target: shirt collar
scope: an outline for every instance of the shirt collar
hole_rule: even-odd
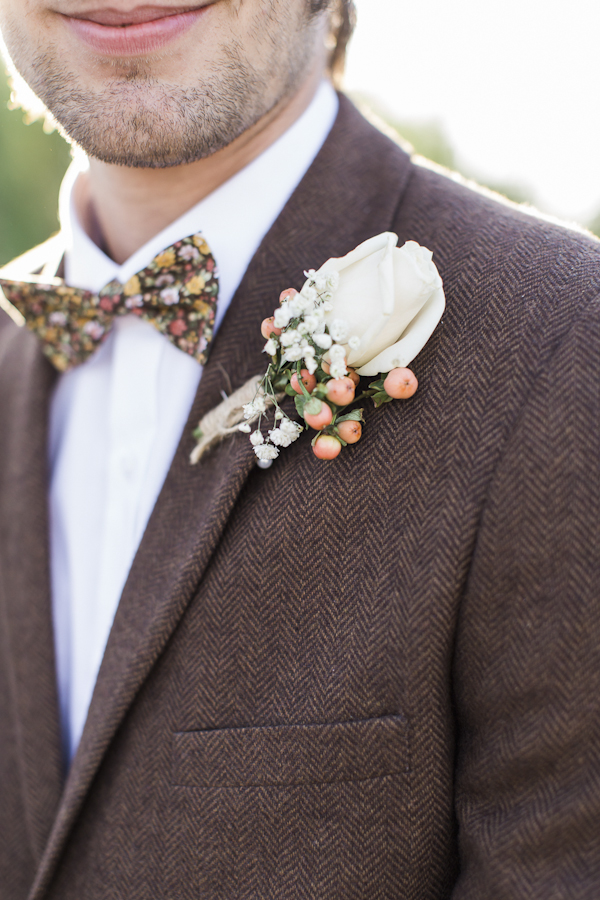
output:
[[[74,207],[73,190],[77,176],[87,164],[86,158],[74,160],[63,182],[60,199],[61,230],[65,241],[65,278],[68,285],[97,292],[114,278],[122,283],[148,265],[157,253],[179,240],[194,233],[202,232],[217,262],[220,275],[220,297],[218,319],[222,317],[250,262],[260,244],[320,150],[336,118],[339,104],[334,89],[328,81],[323,81],[307,109],[283,135],[247,166],[150,240],[122,265],[115,263],[91,240],[80,224]]]

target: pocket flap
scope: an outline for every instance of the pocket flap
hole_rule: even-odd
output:
[[[316,725],[293,725],[182,732],[174,735],[172,782],[177,785],[203,788],[253,786],[281,786],[367,780],[408,771],[408,732],[406,719],[399,715],[364,720]]]

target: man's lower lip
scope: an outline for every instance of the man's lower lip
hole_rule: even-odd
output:
[[[186,12],[160,18],[145,23],[121,27],[109,27],[86,20],[69,17],[63,17],[77,37],[94,50],[102,55],[120,57],[127,56],[146,55],[158,50],[177,38],[193,26],[198,19],[208,10],[209,5]]]

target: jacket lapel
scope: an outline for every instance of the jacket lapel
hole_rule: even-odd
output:
[[[47,492],[47,409],[55,376],[32,334],[9,325],[0,331],[0,384],[12,386],[0,399],[0,413],[4,428],[0,438],[0,608],[2,632],[7,644],[0,649],[9,669],[13,715],[20,769],[21,787],[33,859],[39,862],[58,807],[62,785],[60,740],[49,583]]]
[[[138,691],[165,646],[199,584],[239,494],[256,460],[246,435],[234,435],[212,451],[198,466],[190,466],[189,455],[193,447],[192,431],[201,417],[220,402],[222,389],[229,393],[266,367],[259,322],[276,307],[281,290],[304,283],[303,269],[320,266],[328,257],[343,255],[367,238],[389,228],[411,170],[408,157],[369,126],[343,96],[339,116],[321,152],[255,255],[218,333],[181,441],[132,567],[109,638],[78,752],[71,767],[60,808],[29,900],[42,897],[82,803],[110,743]]]

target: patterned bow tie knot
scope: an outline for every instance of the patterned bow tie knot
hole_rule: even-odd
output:
[[[63,372],[85,361],[98,347],[107,336],[116,317],[120,315],[133,314],[151,323],[179,349],[191,355],[201,364],[205,364],[213,334],[218,296],[218,274],[214,258],[202,234],[195,234],[176,243],[156,256],[148,266],[123,284],[115,280],[111,282],[98,293],[69,287],[60,279],[53,279],[51,284],[32,281],[13,281],[0,279],[0,286],[6,298],[24,319],[27,327],[41,339],[44,352],[59,371]]]

